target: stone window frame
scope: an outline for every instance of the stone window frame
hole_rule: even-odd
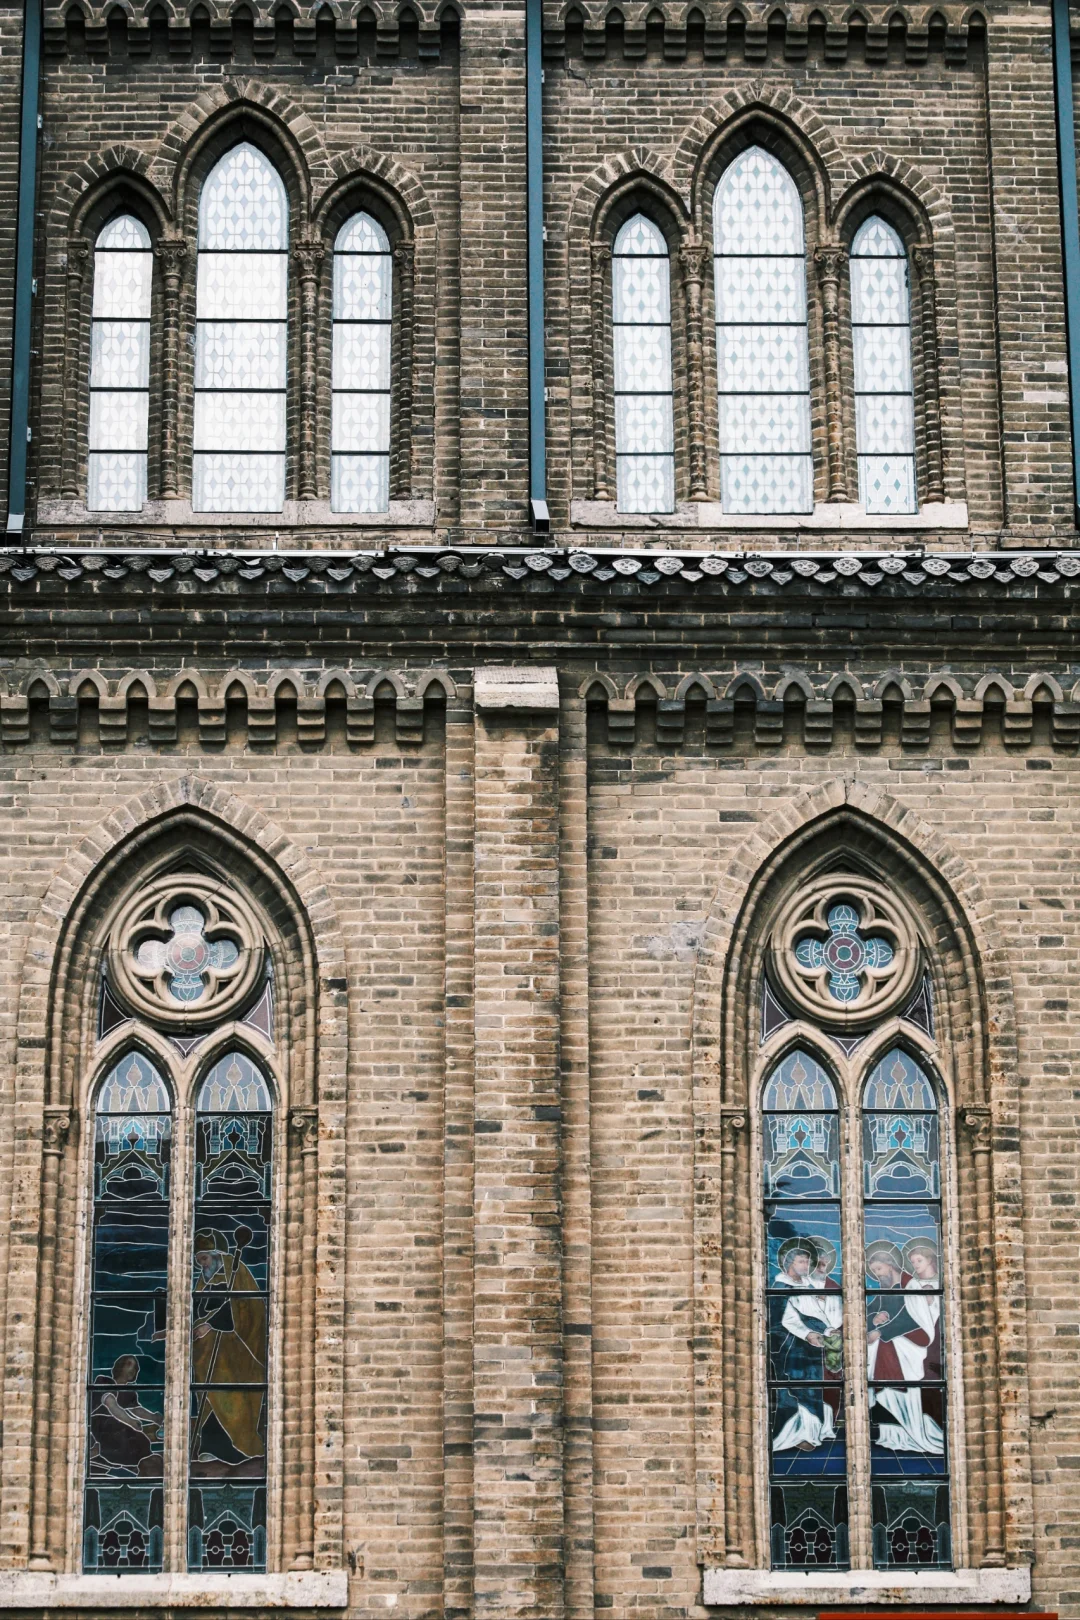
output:
[[[309,1597],[323,1607],[337,1578],[317,1575],[328,1530],[316,1483],[316,1316],[315,1257],[323,1222],[319,1207],[319,1115],[316,1045],[318,1006],[314,938],[298,900],[280,888],[270,865],[225,830],[212,837],[202,819],[187,812],[165,825],[144,828],[92,876],[55,962],[46,1052],[40,1183],[33,1191],[41,1236],[35,1319],[35,1371],[28,1487],[28,1561],[24,1584],[53,1580],[70,1587],[77,1606],[94,1606],[92,1589],[103,1577],[81,1575],[82,1475],[85,1436],[90,1162],[97,1084],[124,1052],[137,1047],[157,1065],[172,1093],[176,1162],[170,1216],[170,1293],[183,1288],[189,1269],[183,1247],[192,1183],[180,1168],[192,1159],[195,1086],[214,1055],[239,1046],[263,1068],[275,1089],[276,1251],[272,1265],[268,1480],[275,1503],[273,1523],[268,1523],[268,1575],[239,1572],[227,1576],[278,1607],[290,1583],[316,1580]],[[97,1040],[101,980],[111,927],[136,890],[168,872],[196,871],[241,892],[259,922],[274,975],[275,1030],[272,1044],[232,1017],[184,1059],[163,1034],[134,1019]],[[160,1576],[124,1575],[123,1581],[151,1582],[147,1595],[185,1604],[219,1576],[186,1572],[186,1467],[178,1466],[165,1489],[175,1508],[168,1531],[166,1571]],[[167,1456],[183,1458],[189,1333],[181,1325],[166,1353],[174,1424],[166,1436]]]
[[[889,822],[821,793],[794,819],[780,815],[733,864],[717,895],[695,989],[695,1110],[697,1117],[695,1246],[697,1359],[695,1410],[698,1487],[698,1552],[705,1605],[794,1603],[819,1606],[884,1597],[893,1602],[963,1603],[1026,1602],[1030,1594],[1031,1512],[1023,1372],[1022,1235],[1015,1118],[1015,1038],[1007,980],[985,927],[985,902],[960,861],[908,817],[903,834],[894,832],[889,802],[879,807]],[[944,1173],[952,1252],[977,1255],[975,1265],[952,1269],[952,1295],[967,1317],[964,1342],[952,1359],[951,1398],[963,1445],[963,1476],[954,1471],[955,1568],[950,1572],[903,1573],[866,1567],[816,1573],[774,1571],[769,1566],[765,1487],[768,1450],[746,1388],[756,1387],[762,1324],[754,1265],[761,1168],[756,1140],[761,1072],[761,997],[770,931],[782,908],[805,881],[833,871],[855,873],[893,888],[916,918],[933,989],[936,1027],[933,1050],[894,1017],[878,1033],[882,1044],[897,1037],[943,1082],[942,1139],[952,1143],[955,1164]],[[819,1056],[832,1042],[798,1020],[767,1043],[771,1058],[801,1038]],[[839,1047],[827,1065],[834,1074],[846,1066]],[[739,1332],[757,1307],[754,1333]]]

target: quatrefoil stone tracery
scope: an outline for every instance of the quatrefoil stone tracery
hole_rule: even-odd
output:
[[[109,975],[113,990],[133,1012],[168,1027],[192,1030],[236,1014],[260,978],[264,954],[261,930],[248,904],[237,894],[207,876],[191,875],[166,877],[137,892],[120,911],[112,929],[108,953]]]
[[[899,1010],[914,991],[919,968],[919,938],[909,913],[882,884],[854,875],[832,873],[821,876],[798,891],[782,910],[769,942],[770,965],[776,985],[796,1013],[828,1027],[850,1031],[866,1027]]]

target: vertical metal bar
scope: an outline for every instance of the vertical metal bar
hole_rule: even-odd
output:
[[[23,41],[22,91],[17,217],[17,237],[13,307],[12,379],[7,534],[22,535],[26,508],[27,451],[29,435],[29,392],[33,299],[33,270],[42,25],[41,0],[26,0]]]
[[[550,528],[546,497],[544,278],[542,71],[542,0],[526,0],[526,114],[529,418],[530,449],[529,466],[530,508],[534,529],[539,534],[548,534]]]
[[[1080,210],[1078,204],[1076,146],[1070,38],[1069,0],[1052,0],[1054,74],[1060,189],[1070,409],[1074,486],[1074,519],[1080,528]]]

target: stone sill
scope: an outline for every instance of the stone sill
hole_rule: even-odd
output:
[[[950,1605],[1022,1604],[1030,1601],[1030,1569],[1026,1568],[984,1568],[912,1573],[872,1570],[806,1572],[766,1571],[708,1566],[704,1571],[703,1603],[708,1606],[805,1605],[820,1608],[849,1604],[916,1605],[927,1607]]]
[[[348,1601],[348,1576],[345,1570],[287,1572],[283,1574],[257,1574],[220,1572],[104,1575],[82,1575],[0,1570],[0,1609],[91,1610],[159,1608],[303,1609],[346,1608]]]
[[[808,532],[886,532],[899,533],[967,529],[969,520],[966,502],[949,502],[924,506],[918,513],[907,515],[869,514],[858,504],[819,504],[811,514],[746,515],[725,512],[717,502],[680,502],[673,514],[632,514],[619,512],[613,503],[575,499],[571,504],[571,522],[574,527],[598,529],[644,530],[736,530],[745,532],[757,530]]]
[[[175,529],[283,529],[315,526],[345,530],[400,528],[433,528],[436,516],[436,502],[424,499],[392,500],[386,513],[351,514],[333,512],[328,501],[286,501],[280,512],[236,513],[194,512],[188,500],[148,501],[138,512],[101,512],[89,510],[83,502],[44,499],[39,502],[34,527],[91,527],[97,529],[160,527]]]

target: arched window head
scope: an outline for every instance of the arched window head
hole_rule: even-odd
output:
[[[94,1127],[90,1309],[82,1561],[84,1572],[154,1572],[163,1568],[163,1490],[171,1148],[171,1098],[161,1074],[140,1051],[128,1051],[104,1077],[97,1094]]]
[[[285,486],[286,408],[286,333],[288,290],[288,201],[283,182],[264,154],[245,141],[226,153],[207,177],[200,196],[199,213],[193,457],[193,507],[205,512],[270,512],[282,509]]]
[[[850,272],[857,443],[860,499],[868,513],[908,514],[916,511],[913,396],[908,262],[905,247],[895,230],[878,216],[867,219],[855,235],[850,252]]]
[[[670,293],[670,260],[666,240],[657,225],[639,213],[623,224],[614,241],[612,259],[615,424],[618,510],[633,513],[671,512],[675,506]]]
[[[97,236],[94,258],[88,445],[88,508],[100,511],[140,511],[146,499],[152,258],[150,236],[140,220],[126,213],[109,222]]]
[[[335,511],[357,513],[383,512],[389,508],[389,467],[391,422],[392,260],[389,240],[382,226],[369,213],[357,213],[340,229],[335,243],[333,283],[332,434],[332,506]]]
[[[803,513],[813,508],[813,475],[810,415],[805,246],[802,200],[794,180],[778,160],[756,145],[733,160],[715,189],[713,218],[721,490],[724,511],[752,514]]]
[[[905,1051],[895,1047],[871,1069],[863,1090],[862,1161],[873,1563],[879,1568],[948,1567],[951,1562],[950,1498],[943,1343],[943,1260],[939,1115],[934,1087],[922,1067]]]
[[[762,1096],[762,1151],[768,1321],[767,1364],[771,1559],[774,1569],[845,1568],[849,1560],[844,1338],[841,1158],[838,1101],[834,1082],[821,1063],[803,1049],[790,1051],[767,1077]]]
[[[267,1426],[270,1256],[272,1213],[273,1113],[266,1075],[240,1050],[225,1053],[211,1068],[198,1090],[195,1132],[189,1443],[188,1569],[266,1569]]]

